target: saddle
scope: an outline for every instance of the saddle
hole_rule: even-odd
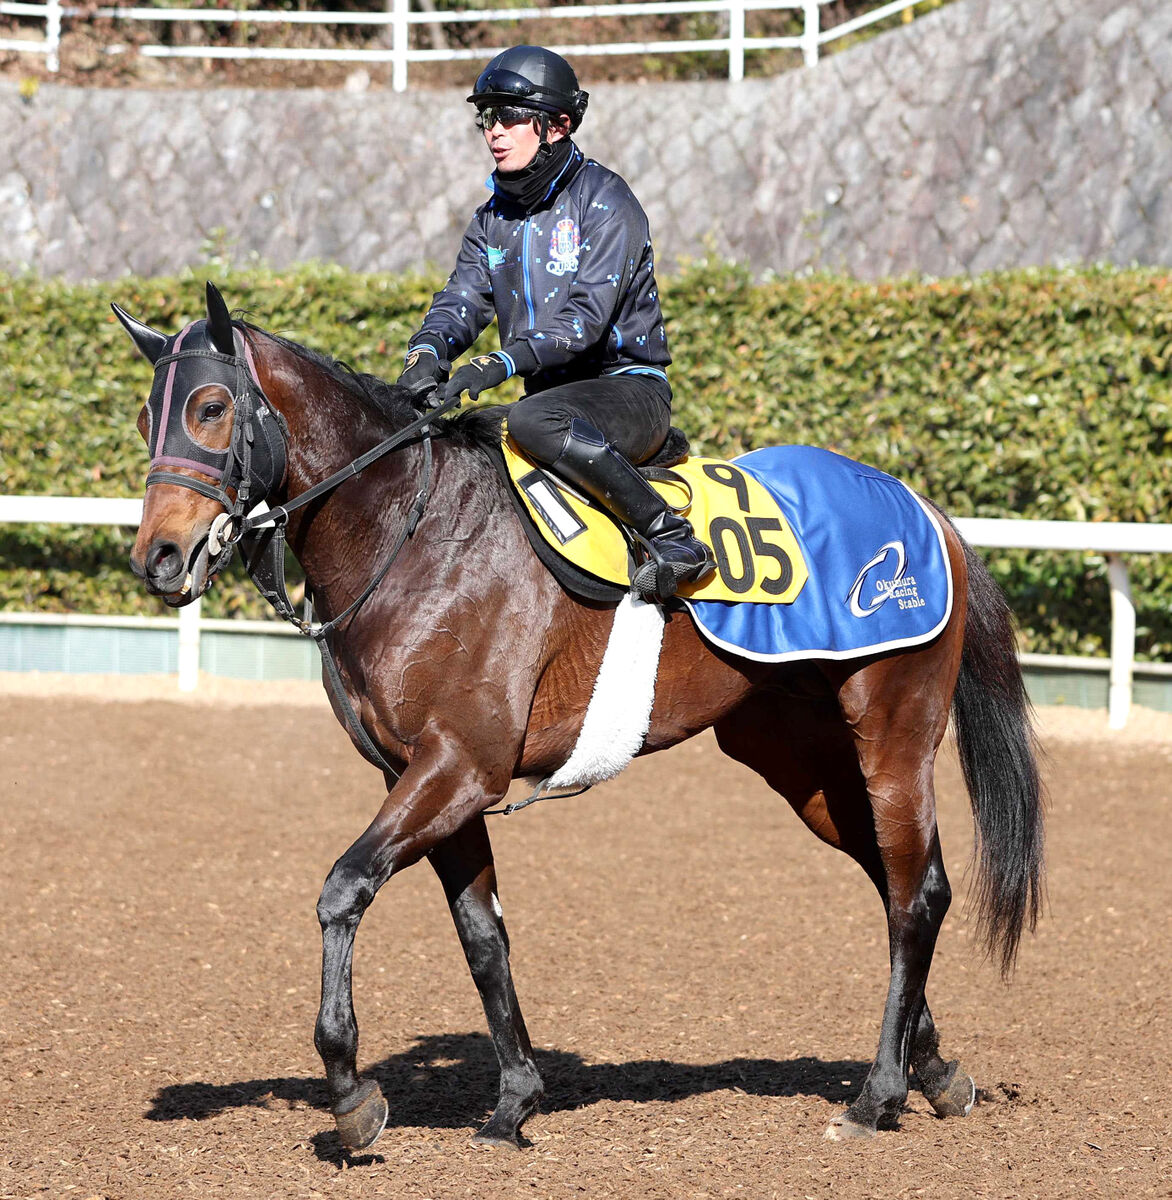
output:
[[[673,427],[659,454],[638,469],[671,507],[689,518],[698,536],[712,546],[719,569],[699,583],[681,586],[679,599],[774,604],[792,604],[809,576],[799,544],[775,499],[753,476],[728,462],[689,455],[687,435]],[[502,470],[530,541],[541,560],[568,590],[591,599],[613,601],[627,593],[635,560],[633,537],[607,511],[529,458],[508,435],[506,422],[502,430]]]

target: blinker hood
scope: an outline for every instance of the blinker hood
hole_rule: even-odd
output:
[[[229,457],[229,450],[216,450],[203,446],[192,436],[188,408],[194,393],[205,387],[221,387],[226,391],[225,402],[230,404],[236,386],[236,367],[208,345],[199,322],[188,326],[175,337],[162,358],[168,360],[157,366],[146,406],[149,420],[148,445],[151,456],[150,470],[152,474],[160,468],[189,468],[207,474],[217,483],[222,482]],[[211,357],[176,358],[185,347],[189,350],[210,351]]]
[[[256,378],[243,332],[231,326],[219,295],[209,283],[209,318],[191,323],[171,338],[142,324],[114,305],[115,313],[142,352],[156,365],[146,409],[148,418],[147,443],[151,458],[146,484],[167,483],[187,487],[221,502],[229,513],[240,515],[250,504],[265,498],[283,482],[286,465],[285,432],[282,419],[269,405]],[[224,389],[224,400],[234,411],[231,446],[224,451],[206,447],[194,438],[188,410],[194,394],[210,387]],[[196,471],[212,480],[212,484],[176,472],[176,468]],[[235,502],[227,489],[236,490]]]

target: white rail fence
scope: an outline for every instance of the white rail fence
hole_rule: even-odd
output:
[[[362,12],[308,12],[256,9],[103,7],[90,11],[52,0],[41,3],[0,0],[0,14],[43,20],[46,34],[42,40],[0,39],[0,50],[44,54],[49,71],[58,71],[63,20],[96,16],[132,22],[202,22],[220,25],[303,24],[387,27],[391,44],[384,49],[316,48],[142,44],[137,52],[148,57],[170,57],[302,61],[345,61],[392,64],[392,86],[395,91],[407,90],[409,63],[484,59],[494,53],[494,48],[411,48],[410,33],[412,25],[618,18],[661,15],[721,14],[727,17],[728,37],[558,45],[550,47],[569,56],[640,55],[694,52],[727,53],[729,81],[743,80],[745,52],[785,48],[799,50],[807,67],[817,62],[823,46],[897,14],[911,11],[920,0],[894,0],[841,24],[822,29],[821,8],[833,0],[687,0],[555,6],[547,8],[466,9],[446,11],[411,11],[411,0],[387,0],[385,9]],[[747,36],[746,13],[761,11],[800,11],[803,33],[793,36]],[[124,52],[125,45],[107,46],[110,53]]]
[[[1172,553],[1172,523],[1106,523],[970,518],[954,521],[963,536],[974,546],[1102,553],[1107,559],[1111,606],[1111,643],[1108,712],[1110,728],[1124,727],[1132,704],[1136,624],[1125,554]],[[178,687],[186,692],[198,685],[201,630],[275,633],[299,636],[291,627],[279,621],[204,620],[198,600],[180,610],[177,618],[119,617],[0,613],[0,624],[67,623],[109,627],[174,628],[178,635]],[[109,526],[137,526],[141,520],[142,500],[19,496],[0,496],[0,523],[87,524]],[[1026,654],[1021,659],[1027,665],[1099,666],[1102,660]],[[1159,672],[1172,675],[1172,665]]]

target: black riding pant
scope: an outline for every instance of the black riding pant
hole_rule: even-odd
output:
[[[544,465],[551,465],[561,454],[572,420],[578,418],[597,428],[615,448],[631,462],[640,463],[654,455],[664,443],[670,426],[670,385],[655,376],[624,374],[574,382],[553,387],[526,397],[510,406],[507,416],[509,433],[531,457]]]

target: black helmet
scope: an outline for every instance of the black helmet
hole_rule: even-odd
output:
[[[577,78],[569,63],[559,55],[542,47],[522,45],[505,50],[492,59],[477,78],[473,93],[466,99],[479,107],[501,104],[532,108],[555,115],[563,113],[569,115],[571,132],[579,127],[588,105],[588,93],[579,89]]]

